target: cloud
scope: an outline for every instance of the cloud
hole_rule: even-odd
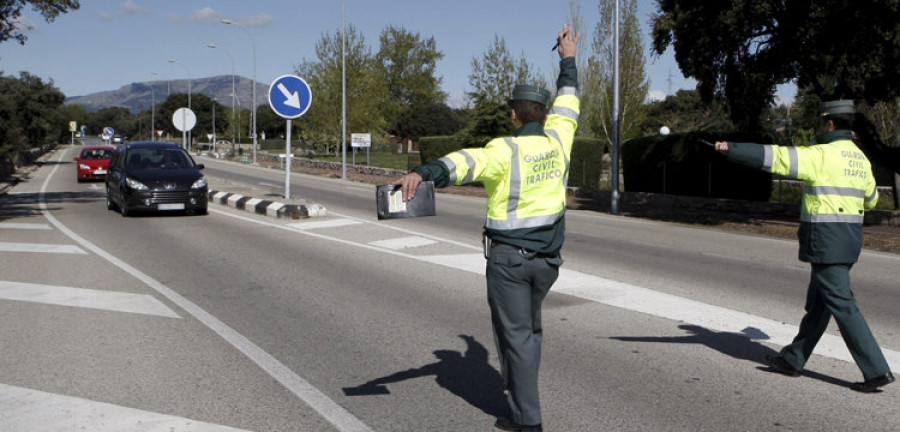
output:
[[[23,16],[19,16],[14,19],[12,25],[16,32],[25,33],[38,31],[38,23]]]
[[[236,21],[239,24],[245,27],[253,27],[258,28],[265,27],[272,23],[274,20],[271,16],[265,13],[261,13],[253,16],[242,18]]]
[[[228,19],[240,27],[251,28],[258,28],[265,27],[275,21],[268,13],[260,13],[256,15],[237,18],[229,18],[224,14],[208,6],[194,12],[188,17],[175,14],[171,15],[166,19],[170,22],[188,22],[214,24],[219,25],[224,19]]]
[[[120,6],[120,13],[123,15],[128,15],[145,14],[150,13],[150,10],[139,6],[132,1],[128,0]]]
[[[212,23],[219,24],[221,20],[225,18],[225,16],[209,7],[205,7],[201,9],[194,12],[189,20],[195,22],[199,22]]]
[[[99,16],[102,21],[112,21],[124,16],[147,14],[151,13],[151,10],[139,6],[131,0],[128,0],[122,4],[116,12],[112,12],[100,11]]]
[[[656,102],[666,100],[667,96],[665,92],[658,90],[650,90],[646,96],[645,103]]]

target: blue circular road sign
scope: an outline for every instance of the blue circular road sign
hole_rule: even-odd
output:
[[[312,96],[311,90],[308,84],[300,77],[293,75],[282,75],[274,80],[270,86],[268,94],[270,106],[276,114],[287,119],[294,119],[303,115],[309,108],[311,104]]]

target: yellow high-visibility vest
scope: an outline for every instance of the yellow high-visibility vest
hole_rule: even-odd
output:
[[[488,196],[486,228],[490,230],[511,230],[551,225],[563,217],[566,206],[566,191],[571,153],[580,109],[580,104],[575,87],[561,87],[544,124],[544,135],[528,135],[492,139],[484,148],[459,150],[440,159],[448,170],[451,184],[484,183]]]
[[[876,183],[869,160],[865,156],[851,140],[841,139],[830,143],[805,147],[787,147],[772,145],[764,145],[763,169],[778,174],[803,181],[803,196],[801,212],[801,222],[814,223],[824,223],[837,222],[863,224],[865,210],[874,208],[878,199]]]

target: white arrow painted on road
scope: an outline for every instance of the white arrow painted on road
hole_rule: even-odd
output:
[[[277,87],[282,93],[286,98],[285,105],[296,108],[296,109],[300,109],[300,103],[299,96],[298,92],[290,93],[286,86],[282,83],[278,83]]]

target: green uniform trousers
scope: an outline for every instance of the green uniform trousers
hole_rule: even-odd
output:
[[[542,331],[541,320],[541,304],[557,277],[562,261],[560,257],[536,257],[528,259],[515,247],[503,244],[495,244],[491,249],[486,268],[488,302],[491,310],[492,326],[504,383],[511,412],[511,419],[518,424],[533,425],[541,423],[538,383],[538,375],[541,356]]]
[[[857,306],[850,285],[850,278],[849,274],[852,264],[817,264],[813,263],[805,308],[806,313],[801,322],[799,331],[792,343],[781,350],[781,356],[791,365],[799,370],[803,369],[815,346],[825,332],[831,317],[834,316],[844,341],[865,379],[870,379],[888,373],[890,369],[882,352]]]

